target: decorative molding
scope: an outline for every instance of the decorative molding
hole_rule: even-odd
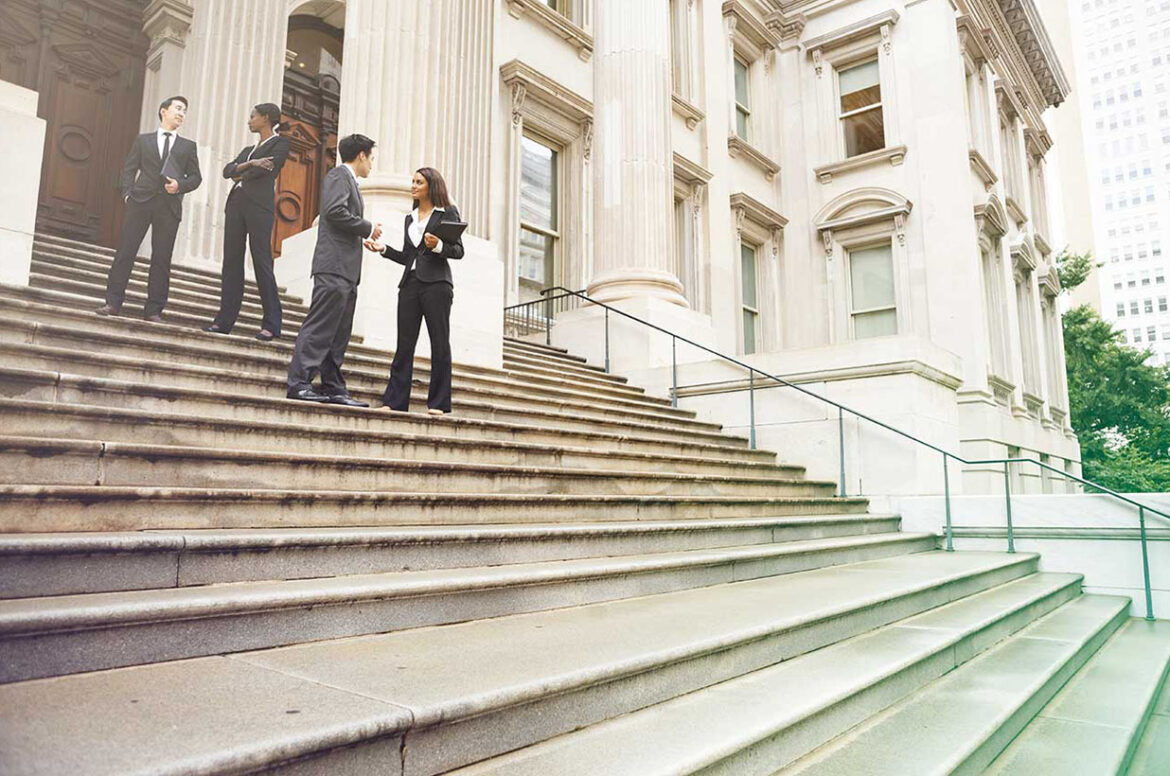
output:
[[[727,141],[729,154],[733,159],[742,156],[764,172],[766,180],[771,181],[780,170],[780,165],[735,134],[729,135]]]
[[[150,0],[143,12],[143,31],[150,40],[150,52],[154,52],[165,43],[172,43],[180,47],[185,47],[187,35],[193,22],[194,9],[187,0]]]
[[[582,136],[583,148],[583,158],[586,163],[590,162],[593,148],[594,134],[594,121],[591,119],[585,122],[583,126]]]
[[[971,168],[985,185],[985,191],[990,192],[998,180],[998,177],[987,161],[977,149],[969,148],[969,160]]]
[[[511,85],[511,119],[513,126],[520,126],[522,122],[523,106],[526,96],[526,87],[524,83],[520,82],[513,82]]]
[[[987,203],[974,206],[974,214],[978,232],[986,232],[996,238],[1006,235],[1008,231],[1007,222],[1007,215],[1002,204],[994,194],[988,198]]]
[[[1053,301],[1061,293],[1062,289],[1058,274],[1055,267],[1049,266],[1047,270],[1037,278],[1039,289],[1041,294]]]
[[[1048,242],[1040,232],[1034,230],[1032,237],[1037,251],[1044,257],[1048,256],[1053,252]]]
[[[1030,155],[1035,159],[1043,159],[1047,153],[1053,147],[1053,141],[1051,136],[1046,129],[1035,129],[1031,127],[1024,128],[1025,145],[1028,150]]]
[[[820,48],[812,51],[812,59],[814,66],[816,76],[820,78],[823,74],[823,68],[824,64]]]
[[[906,220],[913,207],[912,201],[892,190],[876,187],[864,187],[847,192],[833,199],[819,210],[813,220],[816,229],[820,231],[824,241],[826,256],[831,256],[833,251],[832,233],[885,221],[892,222],[894,233],[900,245],[905,245]]]
[[[999,7],[1021,53],[1047,104],[1055,107],[1059,106],[1070,93],[1071,87],[1059,61],[1040,14],[1033,0],[998,0]]]
[[[1007,211],[1018,227],[1022,227],[1028,220],[1027,216],[1017,201],[1009,195],[1007,195],[1004,203]]]
[[[585,61],[590,61],[594,47],[594,40],[592,35],[565,16],[539,0],[506,0],[509,14],[518,19],[529,13],[532,18],[575,47],[580,58]]]
[[[1033,271],[1037,268],[1037,263],[1033,247],[1030,241],[1026,237],[1010,245],[1010,253],[1014,268],[1017,273],[1022,270]]]
[[[109,78],[119,72],[119,67],[97,48],[89,42],[72,44],[63,44],[50,46],[60,61],[68,65],[80,73],[101,78]]]
[[[780,41],[779,35],[762,19],[758,17],[743,0],[725,0],[722,5],[722,15],[730,21],[729,29],[732,35],[739,38],[757,50],[760,55],[776,49]]]
[[[806,41],[804,45],[813,58],[814,63],[821,58],[823,51],[842,48],[859,42],[864,43],[871,37],[877,37],[885,54],[891,53],[891,29],[900,17],[896,10],[890,9],[881,13],[863,19],[841,28]]]
[[[674,113],[684,119],[687,127],[690,131],[696,129],[697,125],[705,119],[705,113],[696,106],[676,93],[672,93],[672,108]]]
[[[994,59],[993,55],[988,44],[992,31],[988,28],[979,29],[973,19],[968,15],[962,15],[956,21],[956,26],[958,31],[960,46],[965,56],[969,58],[976,67]]]
[[[826,229],[821,232],[821,234],[826,257],[831,257],[833,253],[833,243],[831,230]]]
[[[887,160],[891,166],[897,166],[903,163],[907,150],[906,145],[896,145],[821,166],[814,168],[818,181],[823,184],[831,183],[834,176],[851,171],[868,167]]]
[[[593,106],[590,101],[519,60],[514,59],[500,67],[501,76],[505,84],[512,88],[513,96],[513,122],[527,100],[533,100],[540,103],[578,123],[591,122],[593,117]],[[521,98],[517,104],[517,95]]]
[[[768,27],[782,43],[788,43],[799,39],[803,32],[807,23],[807,18],[802,14],[787,16],[782,12],[776,10],[768,19],[766,23]]]
[[[789,221],[779,213],[743,191],[731,194],[730,203],[732,210],[737,212],[737,223],[741,229],[743,220],[749,221],[765,231],[774,233],[783,230]],[[738,217],[741,212],[743,218]]]
[[[673,152],[673,174],[675,178],[690,186],[705,185],[714,176],[709,170],[679,154],[678,152]]]

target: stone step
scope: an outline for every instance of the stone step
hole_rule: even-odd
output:
[[[539,374],[548,373],[565,376],[570,376],[590,381],[627,384],[628,378],[607,373],[601,369],[586,365],[578,366],[569,362],[558,362],[551,359],[515,355],[505,349],[503,356],[503,367],[505,371],[518,371],[530,374]]]
[[[1166,764],[1170,762],[1170,676],[1162,684],[1150,718],[1137,748],[1128,776],[1165,776]]]
[[[1034,574],[987,589],[963,591],[963,597],[921,614],[922,609],[899,612],[890,625],[857,634],[846,632],[835,644],[789,656],[784,661],[701,690],[455,771],[451,776],[525,776],[554,773],[560,776],[663,776],[667,774],[765,774],[834,736],[860,719],[900,699],[1072,599],[1079,593],[1080,576],[1067,574]],[[857,770],[841,774],[923,773],[913,768],[905,771]],[[886,614],[875,626],[891,621]]]
[[[32,256],[32,269],[38,273],[60,277],[72,277],[74,273],[96,274],[102,278],[107,278],[112,265],[112,258],[63,251],[41,245],[34,245]],[[200,278],[193,278],[172,264],[170,287],[200,294],[220,295],[220,280],[210,281]],[[138,260],[133,266],[131,278],[144,283],[148,281],[150,264],[148,260]],[[254,283],[246,282],[243,302],[260,306],[260,296]],[[279,295],[284,308],[304,308],[303,300],[282,291]]]
[[[519,441],[412,434],[390,429],[367,433],[317,426],[225,420],[207,416],[148,413],[131,410],[0,399],[0,422],[9,436],[107,441],[119,443],[197,447],[223,450],[244,449],[279,455],[295,449],[301,454],[359,458],[385,458],[456,463],[460,462],[581,469],[614,469],[634,473],[665,473],[794,480],[804,478],[804,468],[742,459],[668,455],[658,452],[628,452],[594,443],[592,447],[564,445],[568,442],[585,443],[589,440],[560,439],[561,445],[536,444]]]
[[[208,528],[336,527],[357,526],[492,524],[525,524],[555,522],[617,522],[865,513],[868,503],[867,499],[806,496],[572,495],[556,494],[472,493],[254,489],[28,485],[0,485],[0,533],[75,531],[124,531]]]
[[[34,237],[34,250],[43,250],[61,255],[84,259],[99,260],[108,265],[112,264],[115,253],[114,249],[94,244],[79,242],[38,232]],[[179,277],[219,287],[220,271],[182,265],[172,263],[171,273],[173,278]],[[136,267],[149,268],[149,257],[138,256],[135,263]],[[246,280],[246,289],[253,292],[258,290],[253,280]],[[286,287],[277,285],[282,294],[287,293]]]
[[[157,773],[221,773],[275,769],[293,762],[322,774],[381,773],[434,774],[769,666],[927,610],[1010,582],[1035,572],[1036,556],[935,552],[606,603],[214,658],[187,660],[0,686],[0,724],[14,744],[0,749],[0,766],[12,776],[46,772],[94,776],[147,771]],[[1026,595],[1000,606],[1020,613],[972,619],[967,631],[983,626],[984,639],[1008,628],[1028,607]],[[964,621],[944,629],[900,628],[910,646],[921,647],[929,635],[960,642]],[[713,716],[677,736],[672,745],[697,743],[723,720]],[[815,675],[797,673],[814,692],[838,675],[832,666]],[[636,745],[643,752],[665,756],[669,749]],[[1035,581],[1031,584],[1035,609],[1044,607]],[[867,653],[863,649],[850,664],[859,673]],[[887,662],[902,656],[887,649],[880,653]],[[587,754],[598,759],[610,753],[594,749]],[[979,642],[978,632],[964,643]]]
[[[429,626],[700,587],[933,550],[936,538],[930,534],[898,534],[819,539],[768,545],[486,567],[394,572],[318,579],[245,582],[195,587],[18,599],[0,601],[0,683],[132,665]]]
[[[1128,772],[1143,733],[1154,711],[1159,690],[1170,675],[1170,621],[1148,621],[1134,618],[1125,623],[1088,663],[1072,678],[986,771],[989,776],[1030,776],[1041,773],[1080,774],[1122,774]],[[1170,758],[1163,765],[1170,771]]]
[[[319,490],[458,494],[671,496],[772,497],[834,497],[836,483],[773,474],[764,476],[694,474],[530,466],[381,457],[351,457],[175,445],[158,445],[88,439],[65,439],[0,435],[0,485],[98,486],[115,488],[254,489],[309,493]]]
[[[553,524],[478,526],[231,530],[0,534],[0,599],[216,584],[273,579],[297,579],[387,572],[483,566],[710,549],[897,532],[901,521],[897,516],[863,514],[802,517],[583,524]]]
[[[853,773],[977,774],[981,773],[1073,675],[1078,671],[1127,619],[1131,601],[1124,597],[1083,595],[1014,636],[780,772],[784,776]]]
[[[474,434],[507,439],[516,434],[552,442],[566,435],[600,440],[618,440],[620,446],[643,451],[662,450],[664,445],[675,451],[721,451],[725,454],[759,455],[759,460],[771,460],[773,453],[748,450],[747,439],[711,432],[612,419],[602,421],[557,413],[463,402],[460,414],[434,417],[419,413],[393,413],[383,409],[355,408],[299,402],[280,397],[270,390],[258,395],[245,394],[228,396],[203,389],[146,384],[48,371],[0,367],[0,395],[15,400],[120,408],[142,412],[189,413],[242,421],[271,421],[367,431],[407,427],[440,437]],[[356,393],[376,401],[377,395]]]
[[[559,347],[511,337],[504,336],[503,341],[505,349],[525,350],[543,355],[582,362],[586,361],[584,357],[569,353],[567,349]]]

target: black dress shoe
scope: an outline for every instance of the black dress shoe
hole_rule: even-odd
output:
[[[369,407],[370,405],[366,402],[354,399],[348,395],[344,394],[339,394],[328,397],[328,403],[344,406],[355,407]]]
[[[214,323],[203,328],[203,331],[210,333],[223,334],[227,333],[216,324]]]
[[[331,401],[331,397],[325,394],[319,393],[311,387],[307,387],[288,392],[286,397],[291,399],[319,403],[326,403]]]
[[[264,342],[269,342],[280,337],[266,330],[262,330],[255,335],[255,339]]]

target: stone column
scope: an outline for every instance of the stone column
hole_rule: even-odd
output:
[[[188,0],[151,0],[143,13],[143,29],[150,41],[145,73],[141,125],[142,131],[149,131],[158,125],[157,105],[168,96],[185,93],[183,81],[183,57],[194,15],[194,9]]]
[[[671,108],[671,69],[668,4],[659,0],[598,0],[595,7],[593,64],[595,102],[594,225],[594,264],[596,271],[588,286],[589,295],[606,302],[635,298],[658,298],[686,308],[681,284],[671,271],[673,164],[670,132]]]

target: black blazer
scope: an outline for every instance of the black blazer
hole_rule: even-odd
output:
[[[343,164],[339,164],[326,175],[323,187],[317,238],[310,274],[331,274],[340,276],[355,284],[360,282],[363,249],[362,240],[371,234],[373,226],[369,221],[364,219],[364,202],[354,175]]]
[[[258,167],[250,167],[237,175],[236,168],[249,159],[249,155],[256,146],[245,147],[235,159],[227,164],[223,171],[223,177],[227,179],[239,178],[239,186],[233,185],[232,194],[244,196],[248,203],[267,212],[274,212],[275,183],[286,160],[290,149],[289,141],[286,137],[276,134],[262,143],[255,158],[271,158],[274,166],[271,171]]]
[[[158,196],[164,196],[176,218],[181,221],[182,203],[184,195],[198,188],[202,181],[198,160],[196,143],[184,137],[176,136],[172,144],[168,168],[182,171],[176,178],[180,189],[176,195],[167,194],[164,187],[166,182],[162,174],[163,163],[158,148],[156,130],[138,136],[127,157],[120,179],[120,186],[124,200],[128,198],[139,203],[146,203]]]
[[[434,252],[426,248],[424,240],[416,247],[410,240],[409,229],[413,221],[413,213],[406,215],[403,236],[403,249],[399,251],[386,244],[382,256],[404,265],[405,269],[398,285],[399,289],[403,286],[412,268],[419,281],[427,283],[436,282],[445,282],[453,286],[453,279],[448,261],[462,259],[464,255],[464,248],[461,238],[453,243],[443,242],[441,253]],[[443,210],[435,207],[429,218],[424,233],[432,230],[441,221],[457,222],[461,220],[457,208],[452,205]]]

